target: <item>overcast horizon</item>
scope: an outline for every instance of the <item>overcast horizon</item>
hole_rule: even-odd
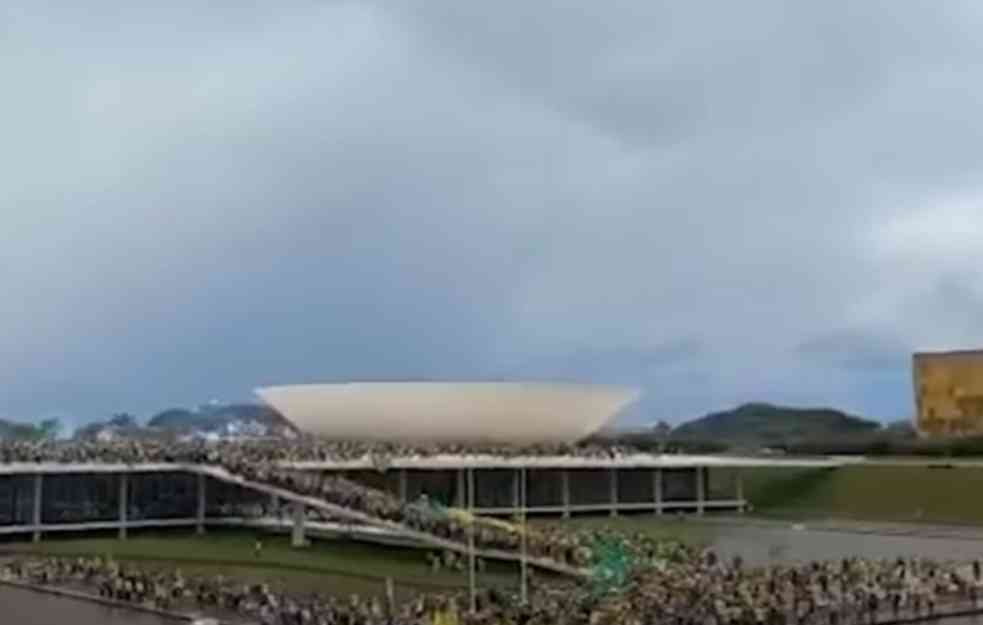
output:
[[[911,352],[983,346],[983,5],[971,2],[680,3],[619,1],[554,8],[536,3],[379,2],[173,3],[150,9],[124,3],[14,2],[0,6],[0,66],[5,81],[0,107],[0,277],[5,303],[0,312],[0,418],[27,420],[58,416],[71,425],[125,411],[140,415],[217,400],[256,400],[251,389],[271,384],[376,379],[545,379],[631,385],[645,393],[628,420],[677,422],[749,401],[832,407],[885,421],[912,416]]]

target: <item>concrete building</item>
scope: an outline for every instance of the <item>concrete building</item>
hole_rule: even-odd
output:
[[[831,468],[844,464],[841,459],[786,459],[642,454],[617,458],[453,456],[394,458],[386,471],[375,469],[370,458],[338,462],[282,463],[281,467],[295,472],[298,479],[317,480],[326,475],[341,475],[388,491],[409,504],[422,494],[449,507],[464,507],[470,499],[476,512],[487,515],[524,513],[563,516],[585,513],[700,514],[716,510],[742,510],[746,504],[740,477],[741,470],[764,467]],[[32,535],[35,541],[50,533],[116,530],[125,539],[129,530],[159,527],[185,527],[201,533],[209,525],[240,525],[290,531],[297,545],[304,544],[305,531],[338,532],[367,540],[421,544],[420,537],[371,524],[342,508],[272,486],[245,481],[219,467],[181,464],[92,464],[0,463],[0,534]],[[325,511],[334,523],[311,523],[302,513],[310,509]],[[711,472],[729,477],[724,481],[712,479]],[[469,497],[468,485],[473,483],[473,498]]]
[[[962,351],[916,353],[913,357],[913,376],[916,410],[916,428],[924,436],[955,436],[983,434],[983,350],[966,350]]]
[[[436,442],[443,441],[489,441],[506,443],[571,442],[595,433],[637,398],[638,393],[632,389],[571,384],[470,382],[375,382],[369,383],[317,384],[267,387],[255,390],[257,394],[302,430],[336,439]]]
[[[839,463],[829,459],[786,459],[644,454],[558,455],[413,454],[396,452],[382,462],[370,454],[361,457],[310,462],[282,462],[279,468],[293,473],[293,483],[315,486],[328,475],[340,475],[387,492],[407,505],[422,500],[490,515],[548,514],[566,517],[581,513],[703,514],[715,510],[744,510],[745,503],[740,470],[757,467],[834,467]],[[28,534],[36,541],[49,533],[116,529],[123,540],[131,530],[154,527],[188,527],[203,533],[208,525],[242,525],[290,531],[293,545],[302,546],[313,531],[340,531],[369,540],[397,540],[423,546],[458,549],[462,546],[304,493],[317,492],[311,487],[293,491],[234,475],[218,464],[89,464],[0,463],[0,534]],[[457,383],[385,383],[289,386],[260,389],[256,392],[301,429],[336,439],[526,443],[575,441],[598,430],[635,398],[636,392],[619,388],[553,384]],[[501,553],[493,557],[516,559],[515,553]]]

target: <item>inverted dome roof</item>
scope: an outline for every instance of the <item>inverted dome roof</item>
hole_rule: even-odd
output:
[[[596,432],[639,395],[636,391],[623,388],[568,384],[475,382],[360,382],[352,383],[275,386],[256,389],[258,395],[301,429],[314,434],[345,439],[428,441],[491,441],[525,443],[538,442],[571,442]]]

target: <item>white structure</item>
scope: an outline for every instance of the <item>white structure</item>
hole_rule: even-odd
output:
[[[402,383],[356,383],[279,386],[256,389],[258,395],[303,430],[336,438],[436,441],[556,442],[574,441],[596,432],[639,395],[631,389],[570,384],[518,383]]]

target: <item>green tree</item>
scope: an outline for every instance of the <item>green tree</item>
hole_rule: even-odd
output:
[[[39,439],[44,440],[53,440],[57,438],[62,429],[62,423],[58,418],[44,419],[37,427],[37,434]]]

